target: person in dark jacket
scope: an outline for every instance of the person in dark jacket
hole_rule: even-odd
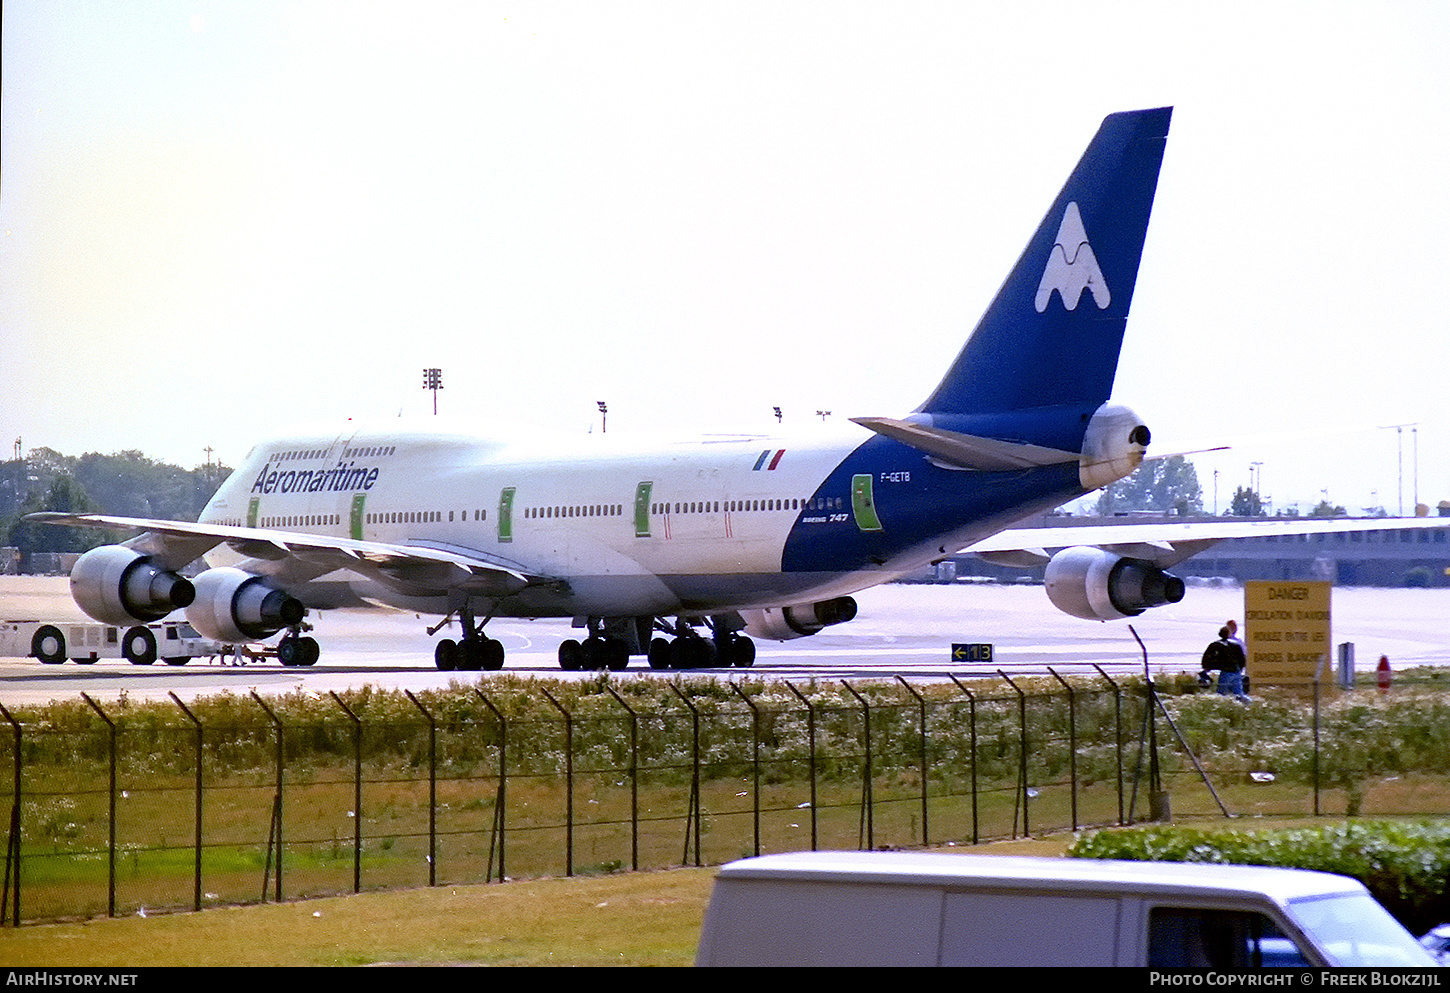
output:
[[[1232,637],[1230,629],[1226,626],[1220,629],[1218,638],[1205,649],[1202,660],[1200,683],[1208,672],[1217,670],[1217,692],[1221,695],[1230,695],[1242,700],[1249,699],[1243,688],[1243,674],[1246,666],[1245,653],[1241,643]]]

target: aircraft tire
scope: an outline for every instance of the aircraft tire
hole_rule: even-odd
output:
[[[650,668],[656,670],[665,670],[670,668],[671,652],[671,643],[665,638],[656,638],[651,641],[647,657]]]
[[[495,639],[483,639],[483,667],[491,672],[503,669],[505,657],[505,651],[501,642]]]
[[[756,647],[753,641],[749,637],[737,635],[733,637],[730,646],[729,658],[732,665],[737,668],[749,668],[754,666],[756,652]]]
[[[597,636],[591,636],[582,643],[582,654],[581,669],[589,671],[596,671],[605,669],[606,654],[605,649],[606,642],[604,638]]]
[[[316,664],[320,657],[320,648],[316,640],[310,637],[300,637],[298,641],[298,656],[296,664],[300,666],[311,666]]]
[[[483,668],[485,657],[483,639],[473,638],[466,638],[458,646],[458,669],[465,671],[478,671]]]
[[[297,666],[300,652],[298,643],[299,639],[294,635],[289,634],[281,639],[278,643],[276,653],[278,661],[285,667]]]
[[[561,669],[568,671],[578,671],[583,667],[585,662],[583,646],[575,639],[567,639],[560,644],[558,651],[558,658]]]
[[[629,665],[629,653],[627,644],[620,639],[609,639],[606,643],[605,659],[608,669],[612,671],[624,671]]]
[[[440,640],[435,646],[435,667],[441,671],[452,671],[457,668],[458,658],[458,652],[457,643],[450,639],[444,639]]]
[[[62,664],[66,658],[66,645],[64,636],[60,629],[52,625],[45,625],[37,629],[32,639],[31,654],[41,662],[47,664]]]
[[[686,670],[711,668],[715,661],[714,645],[698,636],[684,636],[676,639],[671,646],[672,668]]]
[[[155,636],[151,630],[143,626],[136,626],[126,630],[122,640],[122,656],[135,665],[152,665],[157,659],[157,646]]]

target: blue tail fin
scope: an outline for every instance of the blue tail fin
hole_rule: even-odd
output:
[[[992,303],[941,383],[918,411],[930,414],[957,415],[985,414],[1070,404],[1094,409],[1110,396],[1173,108],[1117,113],[1107,117]]]

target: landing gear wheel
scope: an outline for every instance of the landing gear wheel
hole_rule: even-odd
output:
[[[670,668],[671,654],[671,642],[663,638],[656,638],[651,641],[647,657],[650,668],[656,670],[664,670]]]
[[[435,665],[438,670],[445,671],[454,671],[458,666],[458,648],[457,643],[450,639],[442,639],[435,646]]]
[[[722,665],[740,668],[748,668],[753,666],[756,652],[754,643],[749,637],[738,635],[731,635],[727,641],[719,647],[719,655]]]
[[[314,666],[320,657],[320,648],[316,640],[310,637],[300,637],[298,641],[299,656],[297,664],[301,666]]]
[[[606,668],[606,661],[607,641],[601,636],[591,636],[582,643],[583,657],[582,668],[591,671],[602,670]]]
[[[688,635],[677,638],[671,645],[671,668],[689,670],[711,668],[715,663],[715,646],[697,635]]]
[[[605,661],[608,669],[612,671],[624,671],[629,665],[629,649],[626,643],[617,639],[609,639],[606,643]]]
[[[478,671],[483,668],[484,652],[482,640],[474,638],[467,638],[458,645],[459,656],[458,661],[458,669],[465,671]]]
[[[34,634],[31,645],[31,655],[46,664],[62,664],[66,658],[66,645],[64,636],[58,627],[46,625],[39,628]]]
[[[289,635],[282,638],[278,643],[276,651],[278,661],[285,667],[297,666],[299,653],[298,640],[296,636]]]
[[[277,657],[282,666],[310,666],[315,664],[320,656],[320,648],[314,638],[289,635],[280,640],[277,647]]]
[[[491,671],[497,671],[503,668],[505,652],[502,644],[499,640],[486,638],[482,640],[483,647],[482,660],[484,669]]]
[[[148,627],[136,626],[126,630],[122,640],[122,656],[134,665],[152,665],[157,659],[157,645],[154,633]]]
[[[567,639],[560,644],[558,651],[558,658],[561,669],[568,671],[578,671],[583,667],[586,660],[583,646],[575,639]]]

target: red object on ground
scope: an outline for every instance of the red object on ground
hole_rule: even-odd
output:
[[[1381,691],[1385,691],[1389,689],[1392,680],[1391,669],[1387,656],[1381,655],[1376,669],[1378,686]]]

